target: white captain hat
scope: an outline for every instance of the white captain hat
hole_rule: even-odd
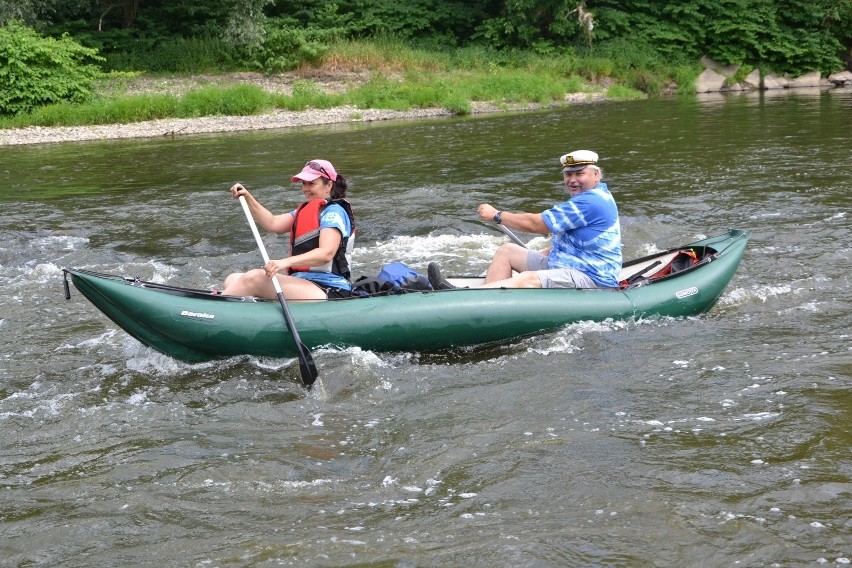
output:
[[[565,154],[560,157],[560,162],[563,167],[562,172],[574,172],[582,170],[591,165],[596,165],[599,158],[598,154],[592,151],[586,150],[578,150]]]

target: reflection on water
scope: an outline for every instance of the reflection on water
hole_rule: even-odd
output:
[[[4,562],[10,565],[419,565],[518,566],[847,564],[850,422],[849,198],[852,93],[776,93],[585,105],[548,112],[165,139],[3,148],[0,167],[9,182],[0,189],[0,337],[7,348],[0,359],[0,460]],[[436,259],[451,273],[480,273],[504,236],[477,221],[476,205],[487,201],[509,210],[540,210],[563,198],[557,157],[577,147],[596,150],[620,207],[627,256],[637,256],[736,227],[753,231],[744,264],[712,312],[699,318],[583,323],[507,345],[442,354],[317,350],[321,381],[309,395],[300,388],[296,362],[242,358],[190,366],[151,352],[117,329],[74,291],[70,302],[62,298],[61,267],[76,266],[194,287],[216,287],[231,270],[258,265],[258,255],[241,211],[226,189],[239,180],[275,211],[294,207],[302,194],[288,179],[308,157],[328,157],[349,180],[359,229],[355,273],[373,274],[385,263],[399,259],[419,269]],[[265,239],[272,255],[286,251],[286,238]],[[521,235],[539,247],[545,239]]]

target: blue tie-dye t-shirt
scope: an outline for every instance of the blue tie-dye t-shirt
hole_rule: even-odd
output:
[[[548,257],[548,268],[573,268],[586,274],[600,287],[618,287],[618,277],[622,263],[622,249],[619,218],[616,203],[605,183],[600,183],[594,188],[583,192],[543,212],[542,216],[545,223],[553,234],[552,247]]]

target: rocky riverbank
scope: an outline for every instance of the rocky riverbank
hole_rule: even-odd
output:
[[[245,131],[358,122],[368,122],[446,116],[452,116],[451,112],[445,109],[414,109],[407,111],[339,107],[330,109],[297,111],[277,110],[268,114],[249,116],[213,116],[189,119],[164,119],[125,124],[64,127],[34,127],[0,130],[0,146],[130,138],[171,137],[194,134]],[[241,83],[253,83],[268,91],[290,94],[295,80],[308,79],[318,84],[328,92],[340,91],[365,80],[364,76],[356,74],[312,76],[308,77],[284,74],[269,77],[253,73],[240,73],[221,76],[203,76],[187,78],[141,78],[101,85],[102,91],[123,94],[168,93],[180,95],[189,90],[205,86]],[[488,103],[474,103],[473,114],[507,111],[519,111],[541,109],[541,104],[499,105]],[[603,100],[603,92],[569,94],[561,104],[573,104]]]
[[[170,137],[194,134],[258,130],[352,122],[368,122],[372,121],[450,115],[447,111],[439,109],[426,109],[403,112],[382,110],[362,110],[344,107],[324,110],[278,111],[269,114],[251,116],[215,116],[190,119],[164,119],[125,124],[65,127],[29,127],[20,129],[0,130],[0,146],[7,145],[39,144],[78,141],[135,138]]]
[[[822,77],[819,71],[809,72],[797,77],[780,76],[772,73],[763,76],[758,69],[753,70],[739,82],[734,80],[741,67],[737,65],[722,65],[707,57],[702,57],[701,62],[705,69],[694,83],[696,93],[721,92],[734,92],[758,90],[769,90],[807,88],[852,88],[852,72],[846,70],[835,73],[827,77]]]
[[[170,137],[193,134],[244,131],[356,122],[369,122],[389,120],[414,119],[453,115],[447,109],[417,109],[406,111],[371,109],[364,110],[351,107],[339,107],[331,109],[296,111],[278,111],[268,114],[249,116],[216,116],[187,119],[164,119],[125,124],[65,127],[30,127],[18,129],[0,130],[0,146],[130,138]],[[476,104],[473,110],[474,114],[509,111],[520,111],[541,109],[541,105],[533,104],[500,106],[489,104]],[[575,94],[566,98],[565,105],[597,101],[604,99],[602,94]]]

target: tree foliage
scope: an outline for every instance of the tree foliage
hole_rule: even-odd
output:
[[[455,46],[471,37],[477,25],[485,19],[494,9],[495,1],[443,0],[409,0],[402,2],[395,0],[338,0],[331,2],[324,0],[278,0],[267,10],[271,17],[286,18],[302,27],[341,30],[347,37],[358,38],[381,36],[391,36],[404,40],[412,40],[450,47]]]
[[[634,38],[651,44],[665,56],[697,58],[706,55],[725,64],[747,64],[769,71],[796,74],[817,69],[826,74],[842,67],[839,56],[844,50],[834,20],[828,21],[830,13],[845,19],[847,25],[852,25],[852,12],[847,11],[842,17],[839,10],[831,11],[830,1],[776,0],[598,0],[588,3],[595,14],[597,40],[603,42],[612,38]]]
[[[213,66],[233,65],[273,71],[290,68],[319,56],[332,40],[352,38],[389,37],[436,50],[478,45],[504,50],[526,50],[544,54],[613,52],[608,43],[627,50],[652,51],[667,61],[696,61],[704,54],[725,63],[741,64],[777,72],[794,74],[817,69],[825,74],[842,68],[842,58],[852,58],[852,0],[406,0],[155,0],[0,0],[0,25],[11,19],[22,20],[42,32],[58,36],[67,31],[84,45],[99,49],[107,58],[109,69],[134,64],[141,70],[160,70],[172,60],[175,71],[194,64],[172,57],[183,45],[206,46],[206,56],[187,50],[191,62],[220,58]]]
[[[97,14],[100,0],[0,0],[0,26],[12,21],[18,21],[37,29],[42,28],[55,22],[66,23],[79,17],[83,14]]]
[[[6,24],[7,22],[16,21],[27,24],[32,24],[38,21],[39,17],[37,2],[33,0],[0,0],[0,24]]]
[[[523,0],[506,0],[499,14],[484,22],[479,28],[481,35],[496,45],[544,50],[558,49],[567,44],[581,48],[585,42],[599,47],[614,39],[623,46],[625,40],[641,46],[650,46],[665,57],[696,60],[703,54],[725,63],[746,64],[769,71],[796,74],[813,70],[829,73],[842,67],[840,56],[852,49],[852,3],[848,0]],[[589,21],[594,28],[588,33]]]

